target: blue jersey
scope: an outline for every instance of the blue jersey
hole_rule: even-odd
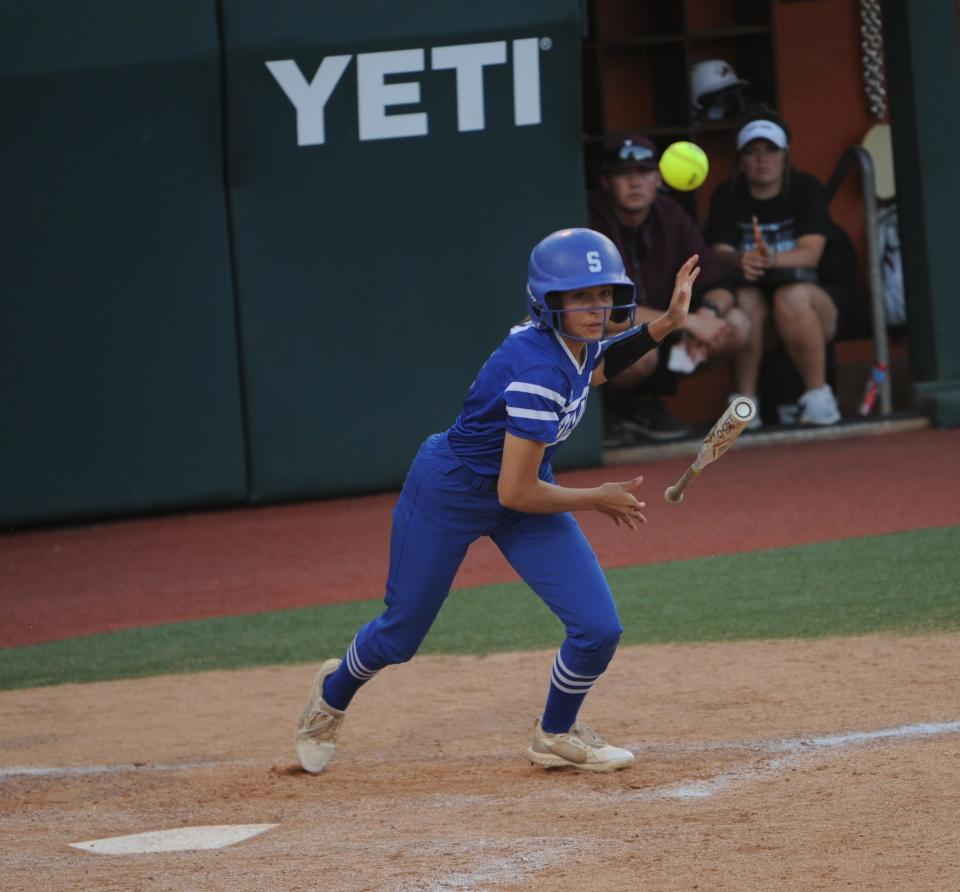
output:
[[[583,365],[578,363],[564,341],[553,330],[541,330],[528,323],[516,327],[484,364],[470,388],[460,414],[447,433],[450,447],[461,462],[479,475],[498,475],[501,467],[505,431],[520,438],[546,443],[544,465],[548,462],[556,446],[570,435],[584,415],[590,388],[590,377],[602,357],[601,343],[587,343]]]

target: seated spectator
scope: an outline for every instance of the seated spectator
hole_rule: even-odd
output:
[[[695,286],[692,309],[682,330],[603,387],[607,446],[629,445],[637,434],[660,441],[680,438],[690,433],[690,427],[668,414],[661,398],[676,391],[678,374],[686,374],[720,357],[731,355],[748,343],[749,320],[736,306],[734,287],[721,264],[710,250],[687,212],[677,201],[660,191],[662,183],[655,144],[643,134],[612,137],[605,141],[599,188],[589,195],[590,227],[608,236],[620,250],[628,274],[637,286],[637,322],[649,321],[661,315],[670,300],[675,274],[690,255],[698,253],[701,272]],[[610,325],[615,330],[627,327]]]
[[[737,305],[750,317],[751,325],[747,347],[733,358],[736,391],[756,398],[763,351],[779,341],[803,382],[796,408],[800,424],[832,425],[841,419],[834,393],[827,380],[827,348],[837,331],[838,311],[845,304],[845,289],[835,262],[823,252],[833,224],[828,216],[824,187],[813,175],[795,170],[790,161],[788,127],[772,110],[763,108],[751,115],[736,135],[737,171],[733,178],[717,187],[712,196],[705,234],[717,256],[736,277]]]

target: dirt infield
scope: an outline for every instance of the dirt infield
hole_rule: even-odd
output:
[[[960,635],[624,648],[587,702],[587,717],[612,740],[636,748],[638,765],[609,777],[541,770],[522,759],[530,728],[545,693],[552,652],[470,658],[425,656],[382,673],[354,703],[337,755],[324,775],[312,778],[295,768],[291,735],[313,667],[289,667],[0,693],[0,870],[4,890],[378,890],[714,890],[826,889],[943,890],[960,888],[960,715],[956,680],[960,672]],[[114,856],[78,851],[69,843],[184,825],[278,824],[258,837],[221,850]]]
[[[394,493],[354,499],[168,517],[0,536],[0,648],[142,625],[381,597],[386,569],[391,509],[396,497]],[[730,452],[695,483],[682,507],[666,505],[661,493],[687,467],[687,458],[563,474],[560,479],[573,486],[644,474],[649,523],[638,535],[614,528],[606,518],[589,512],[578,516],[604,567],[616,567],[923,528],[960,524],[960,475],[944,473],[947,457],[960,455],[960,430],[926,430],[867,438],[794,444]],[[455,583],[460,587],[515,579],[513,572],[489,540],[473,545]]]
[[[0,692],[0,887],[5,890],[335,890],[341,892],[457,892],[461,890],[873,890],[952,890],[960,887],[960,635],[623,647],[587,702],[583,716],[609,739],[637,751],[638,765],[609,777],[541,770],[521,756],[547,689],[552,652],[466,657],[425,656],[382,672],[353,704],[337,756],[323,776],[308,777],[295,765],[291,736],[315,667],[299,666]],[[116,628],[379,596],[393,494],[267,509],[205,513],[0,537],[0,647]],[[638,536],[615,530],[595,515],[580,518],[603,563],[609,567],[960,523],[960,481],[943,475],[944,457],[960,449],[960,431],[925,431],[885,437],[733,452],[699,481],[683,507],[666,506],[658,496],[686,464],[684,460],[563,475],[572,484],[646,473],[650,523]],[[219,850],[113,856],[80,851],[72,843],[142,832],[220,824],[277,825],[252,839]],[[460,586],[511,579],[513,574],[488,542],[471,553],[457,582]]]

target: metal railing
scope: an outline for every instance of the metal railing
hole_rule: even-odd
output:
[[[860,167],[864,210],[867,271],[870,296],[872,331],[876,362],[885,364],[886,374],[880,390],[880,411],[884,414],[892,413],[892,391],[885,303],[883,293],[875,178],[873,158],[868,151],[859,145],[853,145],[844,152],[825,187],[828,204],[832,200],[841,184],[855,163]]]

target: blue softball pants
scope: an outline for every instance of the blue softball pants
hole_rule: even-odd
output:
[[[495,477],[478,476],[460,462],[450,448],[445,434],[434,434],[423,443],[410,468],[394,511],[385,612],[362,628],[354,642],[361,665],[370,672],[412,659],[439,612],[470,543],[488,534],[518,574],[565,625],[566,637],[562,651],[565,664],[572,673],[594,677],[603,672],[614,654],[622,629],[610,589],[594,552],[571,514],[530,514],[503,508],[498,501]],[[548,467],[544,479],[554,482]]]

